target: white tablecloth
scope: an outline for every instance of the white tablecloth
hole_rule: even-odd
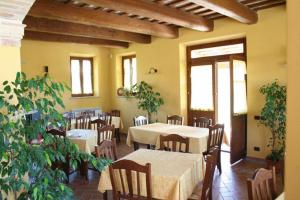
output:
[[[193,153],[199,153],[206,152],[209,129],[205,128],[192,127],[188,126],[174,125],[159,123],[155,123],[153,124],[144,125],[140,126],[130,127],[128,131],[127,141],[127,145],[130,146],[133,141],[136,142],[146,144],[156,145],[157,148],[159,148],[159,136],[162,135],[177,134],[186,137],[190,138],[189,151]]]
[[[97,131],[95,130],[76,129],[75,129],[71,129],[73,130],[67,131],[67,136],[70,141],[78,146],[79,150],[90,154],[90,153],[94,151],[95,147],[97,144]]]
[[[178,200],[186,200],[192,193],[196,185],[203,179],[202,166],[202,154],[194,154],[153,150],[140,149],[122,158],[123,159],[132,160],[140,164],[144,165],[147,163],[151,163],[152,197],[157,199]],[[101,174],[98,190],[101,192],[105,192],[107,190],[112,190],[108,167]],[[141,181],[141,193],[144,197],[146,194],[145,177],[140,175]],[[136,184],[134,184],[134,191],[136,191]]]
[[[112,116],[112,125],[114,125],[115,129],[119,128],[121,129],[123,128],[123,124],[121,118],[119,117]],[[75,129],[76,120],[74,119],[72,119],[71,122],[71,129]],[[93,116],[95,117],[91,117],[91,121],[92,120],[98,119],[98,116]]]

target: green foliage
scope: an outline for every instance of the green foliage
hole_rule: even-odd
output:
[[[269,128],[271,133],[268,145],[271,149],[271,153],[266,157],[274,161],[283,159],[285,148],[286,123],[286,86],[279,84],[277,80],[269,84],[262,86],[259,91],[265,96],[265,104],[261,112],[261,118],[260,123]]]
[[[149,120],[151,123],[151,114],[153,113],[157,113],[158,110],[160,106],[164,104],[164,100],[160,97],[160,93],[156,92],[154,92],[152,86],[143,81],[139,83],[134,85],[132,88],[133,93],[135,94],[135,98],[139,99],[138,100],[138,108],[143,110],[146,111],[147,111]]]
[[[46,126],[51,125],[54,127],[59,127],[66,124],[63,117],[57,110],[57,108],[65,108],[61,96],[67,87],[61,83],[52,82],[48,76],[27,79],[24,73],[18,72],[16,78],[13,82],[3,81],[0,93],[0,188],[1,194],[11,192],[20,194],[16,199],[49,200],[56,199],[74,199],[71,189],[67,187],[64,183],[66,176],[63,171],[51,169],[52,164],[57,161],[65,162],[66,155],[70,155],[70,164],[75,169],[79,161],[84,160],[93,164],[99,170],[101,170],[112,161],[101,159],[98,160],[90,155],[79,151],[77,146],[73,144],[67,139],[58,138],[46,133]],[[27,123],[25,117],[25,113],[36,109],[40,114],[40,119]],[[44,141],[39,145],[35,145],[29,144],[31,140],[36,139],[40,134]],[[29,181],[23,178],[29,176]]]

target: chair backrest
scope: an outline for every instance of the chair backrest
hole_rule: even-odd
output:
[[[110,125],[112,124],[112,115],[109,113],[102,113],[98,115],[98,118],[102,120],[106,121],[107,124]]]
[[[99,127],[102,127],[108,124],[107,123],[105,120],[100,119],[96,119],[94,120],[90,120],[89,125],[89,129],[98,130]]]
[[[215,169],[217,164],[219,148],[213,148],[208,154],[207,156],[205,173],[203,181],[202,191],[201,196],[201,200],[205,200],[212,199],[212,191],[214,175]]]
[[[116,117],[120,117],[120,110],[114,109],[115,110],[111,110],[111,115]]]
[[[86,115],[90,117],[96,116],[96,111],[94,110],[86,110],[82,112],[81,111],[80,115]]]
[[[47,133],[52,134],[52,135],[57,137],[64,138],[66,137],[66,131],[52,128],[52,129],[47,130]]]
[[[87,129],[89,128],[89,124],[90,118],[88,115],[81,115],[75,118],[75,129]]]
[[[66,120],[66,125],[65,129],[67,130],[71,130],[71,122],[73,118],[72,116],[64,116],[65,122]]]
[[[179,125],[183,125],[183,117],[177,115],[173,115],[171,116],[167,116],[167,124]]]
[[[95,147],[96,157],[101,158],[105,158],[113,160],[111,161],[116,161],[118,159],[117,156],[116,144],[116,140],[114,137],[113,140],[103,140],[100,144],[100,145]]]
[[[169,135],[165,135],[167,136],[160,135],[160,150],[172,151],[175,152],[184,152],[188,153],[189,151],[189,138],[187,137],[183,137],[179,135],[175,134],[171,134]],[[184,149],[184,150],[181,149],[185,148]]]
[[[211,125],[212,125],[212,120],[204,117],[195,117],[193,120],[193,125],[194,127],[207,128]]]
[[[109,166],[110,176],[112,185],[113,193],[113,199],[116,200],[123,199],[138,200],[143,199],[152,200],[151,176],[151,164],[147,163],[146,165],[141,165],[133,161],[129,160],[120,160],[113,163]],[[141,186],[146,185],[146,198],[141,196]],[[141,177],[145,177],[146,184],[141,183]],[[134,194],[133,191],[137,191],[137,194]],[[119,185],[121,188],[116,187]],[[116,182],[119,180],[119,184]],[[136,184],[133,184],[134,181]],[[136,185],[136,189],[135,186]]]
[[[217,147],[220,149],[221,149],[222,142],[224,133],[224,124],[215,124],[217,125],[207,127],[209,128],[209,134],[207,144],[207,152],[210,152],[212,148]]]
[[[256,170],[252,178],[251,178],[247,180],[248,194],[248,199],[251,200],[272,200],[276,198],[277,193],[276,184],[276,180],[275,167],[274,167],[270,170],[269,170],[262,168]]]
[[[100,145],[103,140],[111,140],[115,137],[114,133],[115,129],[114,131],[114,125],[104,125],[106,126],[99,127],[98,130],[98,139],[97,144]]]
[[[139,126],[148,124],[148,118],[144,116],[138,116],[133,118],[134,126]]]

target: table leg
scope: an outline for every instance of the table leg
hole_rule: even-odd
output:
[[[135,142],[133,142],[134,145],[134,149],[135,151],[139,149],[139,143]]]
[[[81,161],[80,172],[80,174],[86,178],[87,181],[88,179],[88,162],[86,161]]]
[[[108,195],[106,190],[103,194],[103,200],[107,200],[108,199]]]

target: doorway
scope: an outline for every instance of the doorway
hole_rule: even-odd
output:
[[[188,124],[191,125],[194,117],[205,117],[211,119],[213,124],[218,123],[224,124],[225,128],[224,141],[221,149],[230,152],[231,158],[231,163],[238,161],[246,156],[246,144],[247,132],[246,134],[247,112],[246,81],[246,39],[240,39],[218,42],[187,47],[187,55],[188,89],[187,93],[188,99]]]

